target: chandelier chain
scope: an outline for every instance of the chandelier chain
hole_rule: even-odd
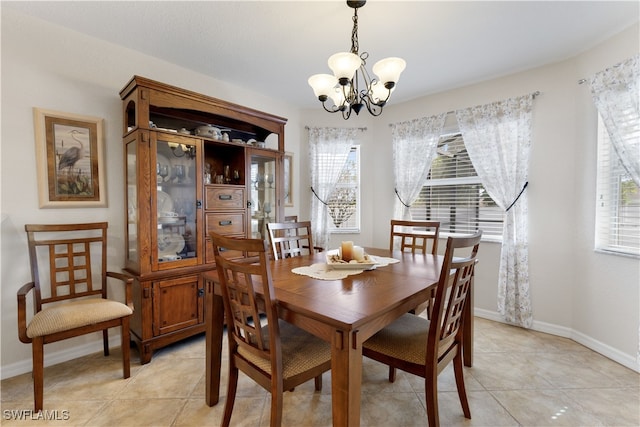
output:
[[[354,15],[352,19],[353,21],[353,26],[351,40],[352,44],[351,49],[351,53],[358,55],[359,50],[358,35],[358,22],[357,9],[354,9]]]

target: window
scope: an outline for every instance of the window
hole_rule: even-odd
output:
[[[338,232],[351,233],[360,231],[360,146],[354,146],[349,153],[346,163],[342,171],[336,188],[328,200],[327,199],[328,212],[331,218],[330,227],[332,232]]]
[[[441,223],[441,233],[462,234],[467,234],[482,230],[483,238],[492,237],[501,240],[504,211],[495,203],[485,190],[472,164],[460,133],[441,136],[437,148],[437,154],[433,161],[426,181],[417,199],[411,207],[412,219],[437,221]]]
[[[611,143],[603,122],[599,116],[598,131],[598,157],[596,215],[596,250],[600,250],[635,255],[640,255],[640,194],[639,187],[633,181],[622,165]]]

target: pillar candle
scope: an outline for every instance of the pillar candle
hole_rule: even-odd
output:
[[[362,247],[358,246],[354,246],[353,249],[352,253],[353,259],[354,259],[359,262],[362,262],[364,259],[364,250]]]
[[[347,262],[351,261],[352,258],[353,260],[353,242],[351,241],[343,241],[341,244],[341,254],[342,260]]]

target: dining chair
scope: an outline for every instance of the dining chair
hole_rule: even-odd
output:
[[[313,240],[310,221],[301,221],[299,222],[267,223],[267,228],[272,251],[274,259],[280,259],[312,253],[316,251],[322,251],[322,248],[313,246]]]
[[[314,378],[316,391],[322,388],[322,374],[331,368],[331,350],[328,343],[278,318],[277,305],[271,273],[268,262],[268,244],[260,239],[242,239],[223,236],[210,232],[228,325],[229,369],[228,387],[222,426],[230,424],[236,393],[239,369],[271,393],[270,426],[281,426],[284,391],[291,391],[297,386]],[[257,255],[257,262],[244,262],[240,259],[227,259],[220,255],[219,247]]]
[[[430,253],[437,254],[440,222],[435,221],[390,220],[390,243],[389,247],[390,251],[394,250],[396,238],[400,238],[400,250],[404,252],[406,249],[410,249],[412,253],[420,253],[424,254],[428,253],[428,245],[431,241],[431,249]]]
[[[411,314],[405,314],[363,343],[363,355],[390,366],[389,381],[395,381],[395,370],[400,369],[425,379],[425,393],[428,423],[430,427],[439,426],[437,379],[439,373],[452,361],[458,394],[465,417],[470,419],[471,415],[466,394],[463,373],[463,356],[462,352],[464,309],[472,282],[482,231],[470,236],[460,237],[448,237],[447,244],[436,292],[432,316],[431,320]]]
[[[435,221],[390,220],[390,239],[389,250],[393,251],[399,237],[399,249],[404,252],[408,249],[413,253],[425,254],[429,253],[427,249],[429,242],[431,242],[431,254],[436,255],[437,253],[440,226],[440,222]],[[419,314],[425,310],[429,319],[431,316],[435,295],[433,292],[431,296],[428,300],[412,310],[412,313]]]
[[[296,215],[292,215],[290,216],[285,216],[284,219],[285,222],[298,222],[298,216]]]
[[[124,379],[130,377],[130,338],[129,323],[133,310],[131,287],[133,279],[125,274],[107,271],[107,222],[98,223],[45,225],[31,224],[24,225],[27,235],[32,281],[22,286],[17,293],[18,315],[18,333],[20,342],[32,344],[33,383],[35,412],[43,409],[44,344],[95,332],[102,331],[104,356],[109,356],[108,328],[120,327],[123,370]],[[126,304],[107,298],[107,278],[114,278],[124,283],[124,294]],[[30,293],[35,307],[27,324],[27,297]]]

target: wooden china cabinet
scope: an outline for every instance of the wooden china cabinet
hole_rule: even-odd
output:
[[[185,338],[205,331],[205,290],[203,274],[215,268],[213,253],[208,231],[240,237],[266,238],[265,227],[268,221],[280,221],[283,217],[283,183],[284,129],[286,119],[135,75],[119,93],[123,102],[123,140],[124,146],[126,219],[125,242],[125,271],[134,277],[133,298],[135,308],[131,323],[131,335],[139,349],[142,364],[150,362],[154,350]],[[226,256],[232,257],[240,255],[229,251]]]

